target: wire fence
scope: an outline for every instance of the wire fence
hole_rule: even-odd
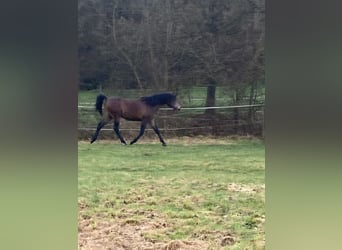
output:
[[[171,135],[220,135],[243,134],[251,134],[259,136],[263,136],[264,132],[264,125],[263,116],[264,104],[254,104],[252,105],[213,106],[211,107],[185,107],[177,112],[170,112],[173,108],[160,108],[161,111],[157,117],[159,129],[165,133],[171,133]],[[100,117],[96,114],[94,106],[84,105],[89,103],[82,103],[78,106],[79,111],[93,113],[93,121],[81,124],[78,128],[80,138],[88,138],[95,130]],[[140,130],[140,126],[135,122],[129,122],[122,120],[120,130],[122,131],[135,133]],[[187,115],[187,110],[192,111],[190,110],[202,111],[202,115],[207,110],[215,110],[228,111],[216,116],[196,115]],[[233,116],[237,109],[242,110],[247,110],[247,114],[253,108],[252,116],[246,119],[246,115],[237,119]],[[107,124],[102,130],[106,133],[112,137],[113,128],[111,124]],[[153,133],[151,128],[146,128],[147,133],[153,134]],[[241,110],[239,114],[243,113]]]
[[[221,106],[203,107],[185,107],[181,109],[183,110],[203,110],[220,109],[228,109],[245,108],[258,107],[262,107],[265,105],[263,104],[256,104],[252,105],[244,105],[226,106]],[[89,109],[94,110],[94,106],[89,106],[79,105],[78,108]],[[160,108],[160,110],[174,110],[171,108]]]

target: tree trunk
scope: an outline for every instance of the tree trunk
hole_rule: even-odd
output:
[[[206,103],[206,107],[214,107],[216,104],[216,86],[215,84],[211,84],[207,86],[207,92]],[[209,115],[215,114],[215,109],[206,109],[205,114],[211,114]]]
[[[140,89],[141,91],[143,88],[143,87],[138,73],[136,64],[134,63],[133,62],[129,55],[128,55],[120,45],[120,44],[118,41],[116,33],[116,24],[115,17],[113,17],[112,24],[112,34],[114,43],[116,46],[118,50],[123,56],[132,71]],[[117,7],[117,2],[113,7],[113,10],[114,12]]]

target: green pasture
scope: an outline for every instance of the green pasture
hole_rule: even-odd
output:
[[[164,222],[163,226],[152,231],[140,231],[146,241],[155,242],[166,242],[174,240],[201,241],[206,241],[211,249],[264,249],[265,231],[265,185],[264,144],[258,140],[236,139],[181,138],[168,140],[168,146],[163,148],[157,140],[151,142],[143,140],[134,145],[128,146],[120,145],[116,140],[110,141],[100,141],[93,144],[80,141],[78,145],[78,189],[79,219],[92,221],[94,228],[103,221],[109,222],[120,225],[130,224],[139,225],[158,219]],[[231,239],[225,242],[228,234]]]

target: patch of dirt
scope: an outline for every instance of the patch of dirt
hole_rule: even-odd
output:
[[[265,191],[265,185],[247,185],[235,183],[229,183],[227,189],[232,192],[241,192],[249,194],[251,194],[263,192]]]
[[[221,247],[227,246],[231,246],[235,244],[237,240],[230,232],[216,231],[203,231],[200,233],[196,233],[199,234],[199,238],[203,240],[207,240],[209,237],[215,241],[215,245],[219,250],[219,246],[223,246]]]
[[[154,212],[152,217],[147,215],[144,219],[138,220],[124,218],[116,218],[115,220],[107,221],[103,221],[104,218],[91,218],[83,219],[80,215],[79,219],[78,234],[78,249],[81,250],[106,250],[126,250],[130,249],[135,250],[189,250],[206,249],[209,247],[209,243],[201,240],[187,241],[166,241],[154,239],[150,237],[146,237],[146,235],[164,235],[168,230],[172,230],[172,226],[164,219]]]
[[[220,244],[222,245],[220,246],[230,246],[235,244],[235,240],[233,236],[231,235],[227,235],[223,237]]]
[[[208,248],[208,244],[205,244],[205,242],[199,241],[182,241],[178,240],[176,241],[172,241],[164,245],[161,249],[164,250],[195,250],[204,249]]]

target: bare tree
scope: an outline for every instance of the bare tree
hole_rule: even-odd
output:
[[[79,12],[81,79],[91,78],[101,81],[107,81],[108,85],[119,87],[129,86],[130,88],[177,89],[193,86],[197,84],[213,86],[208,89],[207,105],[215,103],[215,86],[229,86],[236,96],[235,100],[237,104],[244,93],[249,90],[250,102],[253,102],[258,82],[263,78],[264,64],[264,0],[199,0],[195,1],[183,0],[151,0],[147,1],[135,0],[80,0]]]

